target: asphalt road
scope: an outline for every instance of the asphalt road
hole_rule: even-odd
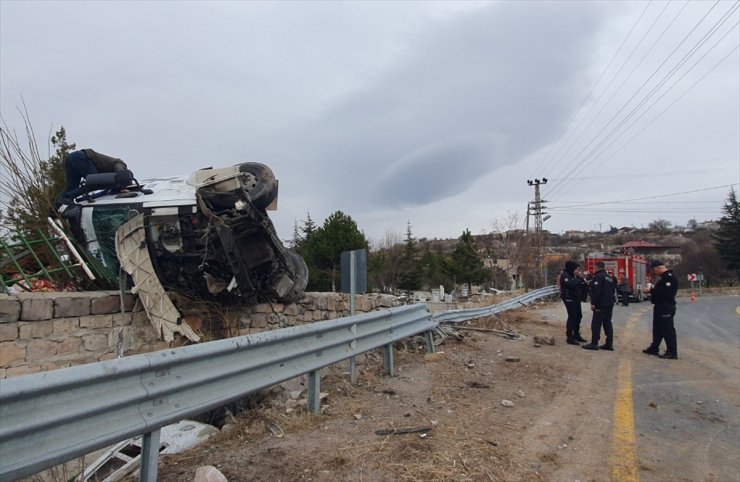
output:
[[[622,448],[615,442],[614,453],[624,458],[626,465],[635,465],[634,470],[625,472],[615,479],[648,481],[710,481],[725,482],[740,481],[740,296],[703,297],[695,301],[679,299],[675,321],[678,337],[679,360],[665,360],[642,354],[640,349],[648,346],[651,337],[652,307],[647,303],[615,308],[616,345],[622,344],[631,346],[630,355],[620,362],[620,380],[627,376],[627,392],[631,387],[631,400],[627,406],[618,396],[615,411],[615,436],[621,430],[628,434],[622,442]],[[628,414],[631,410],[633,427],[629,428],[629,416],[620,428],[619,410]]]

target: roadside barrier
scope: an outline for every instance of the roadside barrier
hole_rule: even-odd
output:
[[[385,373],[393,375],[393,343],[402,339],[424,333],[428,352],[434,352],[432,334],[441,322],[458,322],[498,313],[525,305],[558,292],[554,285],[487,308],[441,312],[431,317],[424,304],[409,305],[360,315],[121,358],[101,362],[0,380],[0,480],[19,479],[129,438],[143,435],[140,481],[156,481],[161,427],[224,405],[254,392],[308,373],[308,406],[311,411],[320,411],[320,369],[346,359],[354,360],[354,356],[383,347]]]

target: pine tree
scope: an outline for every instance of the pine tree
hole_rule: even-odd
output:
[[[419,269],[418,252],[415,239],[412,234],[411,227],[411,223],[407,221],[407,230],[402,255],[400,261],[400,274],[398,283],[398,287],[403,290],[418,290],[421,285],[421,274]]]
[[[471,284],[476,284],[481,283],[489,279],[491,274],[485,267],[482,259],[478,253],[475,239],[467,228],[462,234],[452,254],[452,268],[457,280],[467,284],[470,291]]]
[[[726,264],[727,268],[735,271],[738,279],[740,282],[740,206],[734,189],[729,192],[727,201],[723,208],[724,215],[719,221],[719,228],[713,236],[715,242],[715,246],[722,259]]]
[[[309,280],[308,290],[317,291],[335,291],[339,280],[339,270],[341,262],[341,252],[359,249],[368,249],[369,243],[352,218],[340,211],[336,211],[326,219],[322,227],[317,229],[307,236],[301,253],[309,268]]]

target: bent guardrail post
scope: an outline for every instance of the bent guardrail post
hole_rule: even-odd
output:
[[[435,351],[435,347],[433,341],[433,331],[429,330],[424,333],[427,350],[428,353],[434,353]]]
[[[156,482],[157,480],[158,459],[160,448],[160,437],[161,433],[160,428],[151,432],[143,434],[140,473],[139,482]]]

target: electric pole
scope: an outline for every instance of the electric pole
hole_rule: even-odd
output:
[[[547,178],[542,178],[544,179],[527,180],[527,184],[535,187],[535,201],[528,203],[527,220],[527,226],[529,226],[529,220],[530,212],[534,217],[535,232],[537,233],[541,232],[543,223],[543,209],[547,206],[544,206],[545,201],[541,199],[540,190],[540,185],[543,185],[547,183]]]
[[[528,208],[527,225],[529,225],[529,219],[530,211],[534,218],[535,233],[534,242],[536,253],[536,261],[541,269],[542,285],[544,287],[546,283],[546,265],[543,252],[543,246],[542,231],[544,202],[541,198],[540,189],[540,185],[547,183],[547,178],[541,178],[543,179],[527,180],[528,185],[535,187],[535,198],[533,202],[528,203]]]

